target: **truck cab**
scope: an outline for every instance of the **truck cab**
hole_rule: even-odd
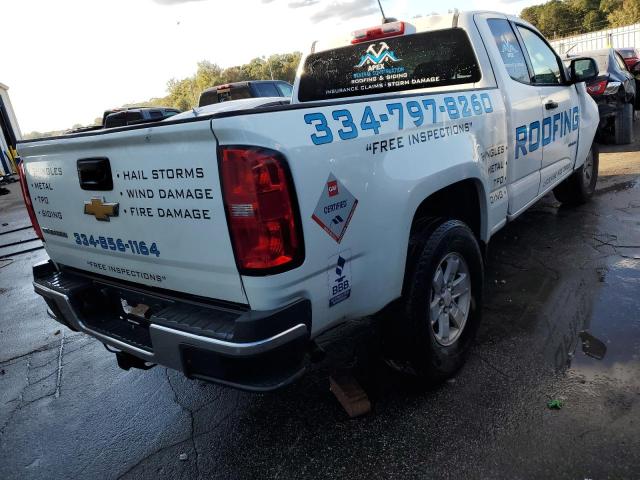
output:
[[[291,97],[292,90],[292,86],[287,82],[279,80],[253,80],[255,81],[236,82],[212,87],[205,90],[201,93],[198,106],[201,107],[231,100],[262,97],[283,97],[287,98]]]

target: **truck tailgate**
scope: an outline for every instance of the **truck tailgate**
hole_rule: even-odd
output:
[[[94,135],[19,144],[19,152],[25,164],[26,179],[38,221],[43,231],[47,251],[52,260],[60,264],[136,283],[237,303],[247,303],[235,262],[223,207],[216,154],[217,145],[208,120],[140,128]]]

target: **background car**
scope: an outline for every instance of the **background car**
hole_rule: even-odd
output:
[[[81,133],[108,128],[124,126],[139,123],[146,123],[160,121],[182,112],[179,109],[167,107],[124,107],[122,108],[117,108],[104,111],[101,124],[79,127],[68,130],[63,133],[68,134]]]
[[[252,81],[238,82],[215,86],[205,90],[201,94],[198,106],[200,107],[230,100],[259,97],[291,97],[293,86],[287,82],[278,80],[258,80]]]
[[[109,128],[134,124],[139,123],[145,123],[163,120],[182,112],[176,108],[162,107],[140,107],[138,108],[131,108],[107,110],[103,115],[103,128]]]
[[[640,56],[638,52],[635,48],[620,48],[616,50],[622,57],[629,70],[637,63],[640,61]]]
[[[633,131],[634,109],[638,109],[638,98],[636,94],[636,81],[634,76],[627,67],[622,56],[613,48],[599,50],[585,51],[572,55],[567,58],[584,57],[590,57],[596,60],[598,67],[598,77],[586,85],[587,91],[596,102],[598,106],[600,118],[600,124],[598,130],[598,140],[602,142],[614,142],[618,144],[627,144],[633,142]]]

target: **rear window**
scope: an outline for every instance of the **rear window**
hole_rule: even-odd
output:
[[[608,54],[604,54],[596,55],[585,53],[584,56],[593,58],[596,62],[598,66],[599,72],[601,74],[606,73],[608,69],[608,64],[609,56]]]
[[[281,82],[276,84],[277,87],[283,97],[291,97],[292,95],[292,86],[287,83]]]
[[[247,84],[239,86],[232,86],[229,92],[225,93],[219,93],[218,98],[219,102],[224,102],[222,101],[241,99],[250,98],[254,97],[253,96]]]
[[[203,92],[202,93],[199,100],[199,107],[201,107],[212,104],[218,103],[218,99],[217,92],[214,88],[213,90],[207,90]]]
[[[408,90],[477,82],[481,77],[478,63],[467,35],[462,29],[448,29],[390,38],[384,40],[358,44],[309,55],[306,60],[300,81],[298,97],[301,102],[349,97],[370,94],[388,93]]]
[[[627,49],[623,50],[618,50],[618,51],[622,56],[624,59],[632,58],[636,57],[637,54],[636,54],[635,50]]]

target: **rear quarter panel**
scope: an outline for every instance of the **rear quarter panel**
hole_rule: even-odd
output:
[[[243,276],[242,280],[251,307],[260,310],[274,308],[298,297],[310,298],[313,304],[313,335],[344,319],[375,313],[401,294],[409,234],[414,214],[421,202],[431,194],[448,185],[466,179],[474,179],[479,190],[483,215],[482,236],[486,241],[491,230],[504,219],[506,211],[506,123],[504,103],[496,88],[431,95],[405,96],[399,98],[290,109],[275,112],[239,115],[212,119],[212,128],[220,145],[257,145],[281,152],[289,163],[299,204],[306,254],[303,266],[288,272],[267,277]],[[358,200],[354,212],[338,210],[344,220],[353,214],[342,238],[333,238],[312,218],[321,198],[327,199],[328,183],[336,177],[340,200],[348,193]],[[336,261],[340,255],[347,262],[340,270],[351,277],[349,297],[333,305],[332,286],[336,279]],[[424,101],[436,106],[435,111],[424,109],[424,122],[418,127],[407,113],[407,102],[416,102],[422,106]],[[333,140],[315,145],[311,135],[326,136],[326,132],[319,133],[309,116],[325,118]],[[485,108],[463,112],[459,97],[469,98],[485,98]],[[367,109],[380,121],[379,132],[362,128],[361,122]],[[399,128],[398,113],[391,115],[388,105],[399,103],[404,110],[404,129]],[[346,118],[333,112],[348,110],[355,127],[346,128],[341,122]],[[348,131],[356,127],[358,136],[347,140],[340,139],[339,130]],[[446,105],[457,101],[458,119],[452,110],[451,115]],[[394,139],[395,149],[389,146]]]

